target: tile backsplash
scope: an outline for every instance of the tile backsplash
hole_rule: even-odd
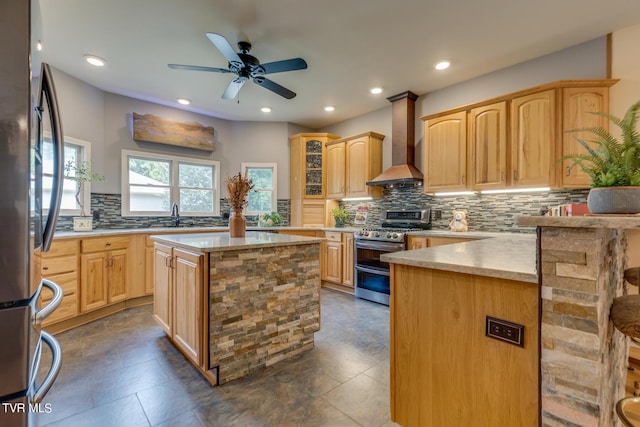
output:
[[[407,186],[395,188],[385,188],[381,199],[363,202],[341,202],[341,205],[347,208],[353,218],[358,207],[364,205],[368,206],[367,226],[379,226],[381,211],[391,209],[416,209],[431,207],[433,229],[447,229],[452,216],[452,209],[466,209],[469,231],[522,232],[535,232],[533,228],[513,226],[517,215],[540,215],[541,210],[565,203],[585,203],[589,189],[575,190],[562,190],[533,193],[517,193],[437,197],[424,194],[422,187]],[[121,217],[121,195],[115,194],[93,193],[91,199],[91,212],[99,211],[99,219],[94,221],[94,229],[107,229],[169,227],[173,225],[171,217]],[[228,200],[222,198],[219,206],[223,216],[214,217],[191,217],[181,214],[181,223],[186,226],[228,226],[228,220],[222,217],[230,211]],[[283,219],[283,225],[288,225],[290,216],[290,202],[286,199],[278,199],[278,211]],[[72,216],[60,216],[57,226],[57,230],[72,230],[73,226]],[[247,217],[247,226],[257,226],[257,217]],[[441,219],[435,219],[436,210],[441,212]]]

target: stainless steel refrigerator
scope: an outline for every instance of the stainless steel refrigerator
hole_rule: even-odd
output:
[[[63,292],[59,286],[40,276],[40,254],[47,251],[52,240],[60,202],[63,170],[63,136],[51,73],[47,64],[41,64],[36,45],[40,28],[38,0],[0,0],[0,406],[0,426],[16,427],[29,425],[38,413],[50,409],[43,402],[43,398],[55,380],[61,365],[61,350],[55,338],[41,329],[40,323],[59,305]],[[43,121],[54,142],[54,173],[49,206],[43,206],[42,143]],[[43,286],[50,288],[54,296],[47,307],[40,307],[36,301]],[[41,355],[46,351],[52,352],[50,368],[40,367]]]

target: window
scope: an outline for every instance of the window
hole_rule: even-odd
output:
[[[268,212],[277,211],[277,164],[273,163],[242,163],[243,174],[253,181],[254,185],[253,191],[249,192],[248,199],[248,204],[246,210],[246,215],[257,215],[264,212]]]
[[[189,216],[210,216],[219,215],[219,193],[218,189],[219,175],[219,162],[123,150],[122,155],[122,216],[169,216],[173,203],[177,203],[180,209],[180,213]]]
[[[53,143],[50,134],[45,133],[43,137],[43,202],[43,208],[47,210],[50,203],[53,180]],[[65,137],[64,146],[64,164],[70,161],[77,165],[81,162],[87,162],[91,163],[91,156],[90,143],[70,137]],[[75,197],[78,187],[80,183],[73,180],[65,179],[63,185],[63,194],[61,204],[60,215],[80,215],[80,207]],[[85,207],[86,213],[90,215],[91,183],[87,181],[84,185],[81,193],[79,197]]]

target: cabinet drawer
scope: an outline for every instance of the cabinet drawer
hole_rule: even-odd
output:
[[[77,293],[78,285],[78,277],[76,272],[50,276],[49,279],[57,284],[62,288],[63,292],[65,298],[70,295]],[[40,297],[42,301],[49,301],[53,295],[52,291],[47,288],[43,287],[41,292]]]
[[[81,250],[83,253],[119,249],[127,249],[129,242],[129,238],[125,236],[119,237],[114,237],[94,239],[83,239],[81,242]]]
[[[325,234],[325,238],[329,241],[340,242],[342,242],[342,233],[338,232],[331,232],[327,231]]]
[[[42,259],[42,274],[45,278],[49,278],[52,275],[63,273],[73,272],[77,271],[78,266],[77,262],[78,258],[75,254],[71,256],[68,256],[52,258],[46,258]]]
[[[43,259],[54,257],[72,255],[76,255],[78,251],[78,240],[54,240],[49,250],[43,254]]]
[[[64,297],[59,307],[43,322],[43,327],[53,323],[67,319],[72,318],[78,315],[78,301],[77,294],[72,294]]]

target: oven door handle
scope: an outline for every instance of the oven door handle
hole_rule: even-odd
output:
[[[371,243],[363,241],[357,241],[355,245],[357,248],[390,252],[404,251],[404,243],[392,243],[376,241],[375,243]]]
[[[377,269],[358,266],[356,266],[356,270],[372,274],[380,275],[389,277],[390,276],[390,272],[389,270],[381,269]]]

